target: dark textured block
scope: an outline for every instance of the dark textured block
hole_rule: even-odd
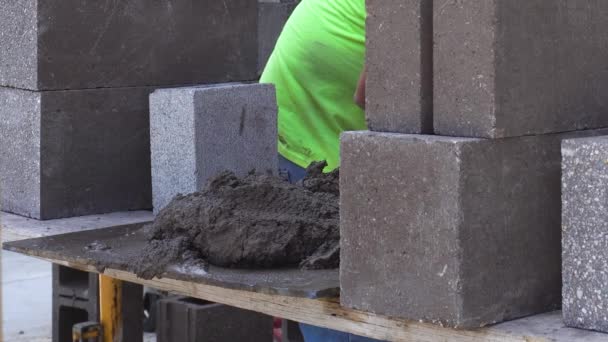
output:
[[[283,319],[281,328],[282,334],[282,340],[285,342],[305,342],[299,326],[298,322],[291,321]]]
[[[346,133],[342,140],[341,197],[341,299],[342,305],[386,315],[438,323],[451,327],[472,328],[554,309],[561,302],[561,260],[560,141],[565,138],[608,133],[604,131],[597,131],[493,140],[362,132]]]
[[[100,318],[99,305],[99,275],[95,273],[89,273],[53,264],[53,328],[53,342],[72,341],[72,329],[75,324],[86,322],[99,322]],[[120,341],[139,342],[143,341],[143,286],[127,282],[122,282],[119,295],[123,319],[123,328],[119,333]]]
[[[120,292],[121,304],[123,319],[123,329],[119,333],[120,341],[139,342],[143,342],[143,311],[144,307],[143,298],[143,286],[138,284],[123,281]]]
[[[170,298],[159,301],[159,314],[157,324],[157,342],[215,342],[236,341],[265,342],[272,341],[272,334],[273,324],[272,317],[251,311],[244,310],[219,304],[215,304],[194,299],[182,298]]]
[[[151,132],[152,167],[152,181],[155,213],[161,210],[177,193],[188,194],[202,189],[209,178],[229,169],[242,177],[254,169],[259,173],[276,173],[278,169],[277,136],[277,106],[274,86],[269,84],[245,84],[233,83],[198,87],[164,89],[156,91],[150,96],[151,112],[150,122]]]
[[[601,0],[548,1],[544,0],[486,0],[447,1],[434,1],[434,132],[441,135],[497,138],[608,127],[608,70],[605,66],[608,55],[607,33],[608,23],[608,2]]]
[[[52,319],[53,323],[52,330],[52,341],[57,342],[70,341],[72,337],[72,328],[74,324],[90,321],[99,321],[99,312],[98,275],[73,269],[55,264],[53,266],[53,282]]]
[[[602,137],[567,140],[562,143],[562,202],[563,240],[563,313],[565,322],[568,326],[608,332],[608,294],[606,290],[608,285],[608,136]]]
[[[2,210],[36,218],[41,217],[41,122],[41,97],[39,93],[4,88],[0,88],[0,206]]]
[[[145,0],[102,1],[92,0],[13,0],[1,2],[0,11],[0,85],[35,90],[54,90],[112,87],[192,84],[256,79],[257,71],[257,1],[247,0],[214,1],[164,0],[153,1]]]
[[[432,55],[433,45],[432,20],[433,2],[429,0],[368,0],[367,4],[366,43],[367,47],[366,52],[367,79],[366,86],[366,115],[370,130],[377,131],[405,133],[432,133],[433,127],[433,77],[432,73],[433,63]]]
[[[261,74],[266,64],[272,53],[285,24],[300,1],[293,0],[288,2],[268,1],[260,1],[258,11],[259,11],[258,22],[258,73]]]
[[[93,302],[95,310],[97,310],[98,294],[98,280],[99,276],[96,274],[86,272],[55,264],[53,264],[53,292],[55,296],[59,296],[76,300]]]
[[[0,88],[0,172],[1,203],[2,210],[39,219],[48,219],[127,210],[146,209],[151,208],[151,190],[148,98],[151,88],[125,88],[70,91],[55,91],[35,92],[5,88]]]

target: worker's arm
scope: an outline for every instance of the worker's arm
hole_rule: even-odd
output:
[[[360,75],[360,76],[354,97],[354,100],[357,105],[363,109],[365,109],[366,89],[366,67],[364,67]]]

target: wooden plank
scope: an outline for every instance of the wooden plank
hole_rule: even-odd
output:
[[[192,275],[178,272],[169,272],[165,278],[148,280],[141,279],[121,267],[120,256],[138,248],[144,240],[134,234],[138,229],[131,227],[117,227],[83,233],[73,233],[61,236],[41,238],[27,241],[9,243],[4,246],[10,250],[31,255],[40,259],[89,272],[98,272],[95,261],[88,253],[83,253],[81,249],[94,239],[107,242],[117,254],[116,266],[110,266],[102,273],[110,277],[183,295],[255,311],[296,321],[382,340],[399,341],[473,341],[508,342],[522,341],[531,342],[551,341],[556,342],[608,342],[608,335],[563,327],[559,313],[549,313],[500,324],[489,328],[467,331],[450,329],[428,324],[396,319],[341,307],[337,298],[323,300],[308,296],[297,295],[289,291],[280,292],[264,290],[256,286],[237,287],[231,282],[211,283],[203,279],[193,280]],[[279,273],[278,279],[286,275]],[[266,277],[262,277],[260,281],[264,282]]]
[[[104,275],[99,275],[99,291],[100,313],[100,322],[103,328],[103,342],[112,342],[121,339],[121,334],[124,324],[122,313],[122,281],[115,278]]]
[[[89,230],[133,224],[141,224],[153,221],[154,217],[151,211],[141,211],[119,212],[104,214],[40,221],[0,211],[0,237],[3,242],[15,241],[32,238],[62,234],[73,232]]]
[[[445,328],[428,324],[401,320],[359,311],[342,308],[337,299],[324,300],[293,297],[222,288],[220,287],[165,278],[159,279],[146,280],[136,277],[133,273],[112,269],[105,269],[104,274],[114,278],[140,284],[161,290],[241,308],[312,325],[348,332],[358,335],[389,341],[408,341],[433,342],[437,341],[470,342],[482,341],[495,342],[534,342],[551,341],[542,337],[536,338],[522,334],[510,334],[505,332],[488,329],[482,329],[475,331],[463,331]],[[98,272],[93,266],[50,259],[40,258],[48,261],[89,272]]]
[[[67,261],[77,264],[86,264],[102,268],[106,267],[115,269],[128,271],[133,257],[139,255],[147,243],[147,236],[143,230],[141,224],[134,224],[30,239],[5,243],[2,248],[12,251],[41,258]],[[298,268],[286,269],[262,269],[256,270],[224,268],[211,265],[204,266],[185,263],[178,263],[167,267],[164,276],[172,279],[202,283],[219,287],[281,295],[314,298],[336,297],[339,293],[339,274],[337,269],[329,270],[302,270]],[[103,245],[106,249],[101,250],[84,248],[94,243],[98,245]]]

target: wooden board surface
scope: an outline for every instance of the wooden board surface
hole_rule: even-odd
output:
[[[338,298],[316,299],[266,292],[257,292],[250,289],[229,288],[215,284],[172,278],[171,273],[167,278],[146,280],[139,278],[134,274],[124,270],[109,267],[102,272],[111,277],[179,294],[250,310],[295,321],[352,333],[377,339],[393,341],[446,341],[463,342],[467,341],[514,342],[538,342],[545,341],[568,342],[608,342],[608,335],[564,327],[559,312],[544,314],[501,324],[488,328],[471,331],[454,330],[429,324],[396,319],[341,307]],[[5,248],[37,257],[47,261],[89,272],[99,272],[98,268],[89,261],[64,255],[60,248],[52,253],[42,252],[49,249],[49,240],[28,241],[29,248],[25,249],[16,242],[6,244]],[[33,249],[32,246],[43,247],[42,251]]]
[[[438,341],[453,342],[479,342],[483,341],[498,342],[608,342],[608,335],[564,327],[561,320],[561,313],[555,312],[531,317],[473,331],[461,331],[428,324],[397,319],[355,310],[345,309],[340,306],[337,298],[329,299],[312,299],[231,289],[208,285],[177,280],[168,278],[144,280],[128,272],[112,269],[105,269],[104,274],[115,278],[174,293],[233,306],[291,320],[378,339],[392,341],[434,342]],[[44,258],[45,260],[84,271],[97,272],[94,266]]]
[[[80,231],[112,227],[130,224],[143,223],[153,222],[154,216],[151,211],[139,211],[117,212],[105,214],[83,216],[59,219],[46,220],[42,221],[0,211],[0,241],[5,242],[62,234]]]
[[[99,272],[107,267],[128,272],[132,259],[137,257],[146,244],[147,239],[141,224],[127,225],[17,241],[5,243],[4,248],[11,251],[47,259],[61,260],[77,264],[94,266]],[[336,297],[339,293],[339,275],[337,269],[308,271],[296,269],[248,270],[223,268],[214,266],[184,263],[172,265],[167,271],[164,276],[172,279],[250,291],[310,298]],[[97,248],[86,248],[93,245]]]

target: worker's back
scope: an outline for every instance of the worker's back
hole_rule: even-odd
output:
[[[352,102],[359,75],[364,65],[365,35],[365,0],[303,0],[293,13],[278,41],[274,51],[261,78],[261,82],[275,84],[277,89],[277,97],[279,108],[279,151],[284,157],[298,165],[304,167],[313,161],[327,160],[330,170],[339,165],[339,134],[345,130],[360,130],[366,127],[363,111]]]

